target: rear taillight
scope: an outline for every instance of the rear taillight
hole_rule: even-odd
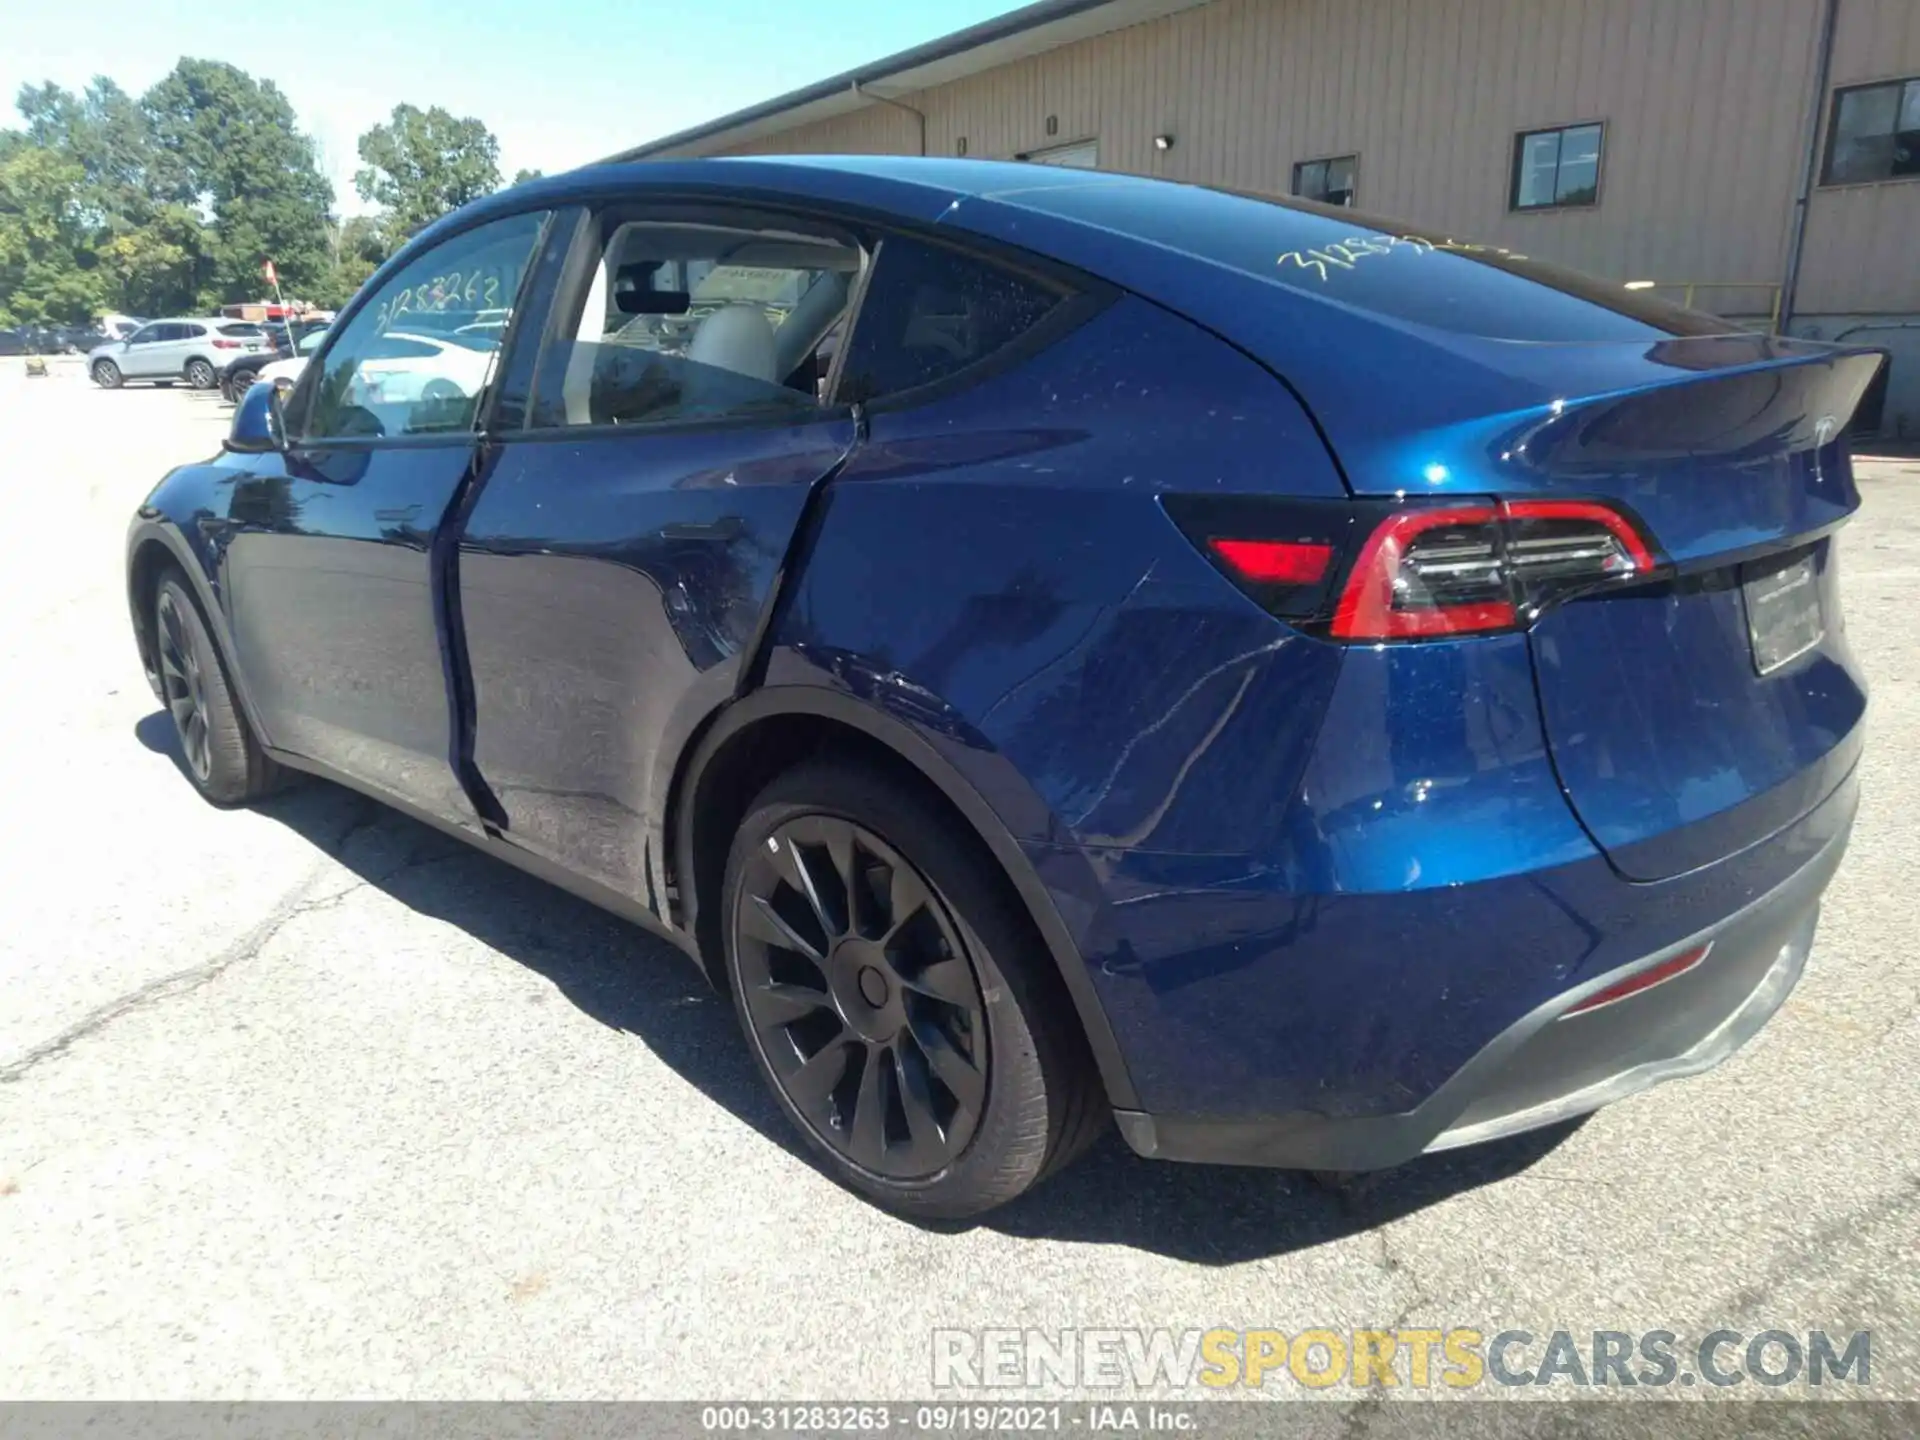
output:
[[[1215,538],[1209,541],[1210,548],[1235,572],[1246,580],[1263,584],[1303,585],[1316,584],[1324,578],[1333,555],[1332,546],[1325,543]]]
[[[1644,576],[1657,564],[1648,544],[1623,513],[1595,502],[1519,500],[1405,509],[1384,518],[1364,543],[1340,593],[1329,630],[1331,637],[1352,641],[1409,639],[1504,630],[1523,625],[1554,599],[1592,587]]]
[[[1658,567],[1652,546],[1632,518],[1610,504],[1581,500],[1481,500],[1441,504],[1286,502],[1163,496],[1168,512],[1225,574],[1273,613],[1331,639],[1361,642],[1417,640],[1524,628],[1549,603],[1598,588],[1645,578]]]
[[[212,347],[219,350],[239,349],[243,348],[243,343],[237,340],[220,338],[212,339]]]

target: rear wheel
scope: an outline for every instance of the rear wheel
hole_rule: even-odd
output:
[[[196,358],[187,362],[183,376],[191,387],[198,390],[212,389],[217,383],[218,379],[217,373],[211,363],[203,359]]]
[[[988,856],[912,788],[847,762],[813,762],[777,779],[755,802],[733,841],[723,897],[728,973],[739,1017],[755,1058],[791,1121],[836,1180],[887,1207],[908,1215],[954,1218],[976,1215],[1012,1199],[1078,1154],[1103,1129],[1108,1114],[1083,1037],[1053,967]]]
[[[107,389],[119,388],[123,382],[123,376],[118,366],[112,360],[102,359],[95,362],[91,369],[91,375],[96,384]]]
[[[235,703],[217,652],[198,607],[177,574],[162,578],[156,597],[156,648],[164,698],[175,725],[189,777],[205,799],[220,805],[239,804],[265,794],[273,786],[275,766],[261,752]]]

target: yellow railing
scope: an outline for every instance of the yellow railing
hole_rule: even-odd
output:
[[[1781,306],[1782,288],[1778,282],[1659,281],[1637,280],[1626,282],[1626,289],[1660,294],[1663,298],[1676,298],[1686,308],[1704,308],[1730,319],[1743,319],[1765,314],[1767,333],[1777,331]],[[1744,292],[1751,298],[1765,301],[1757,308],[1748,308],[1744,305],[1710,304],[1696,300],[1704,292]]]

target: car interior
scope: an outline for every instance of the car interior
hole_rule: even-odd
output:
[[[558,395],[536,402],[536,423],[551,425],[617,424],[812,411],[824,392],[833,342],[864,260],[861,248],[844,238],[696,223],[613,222],[606,228],[559,381]]]

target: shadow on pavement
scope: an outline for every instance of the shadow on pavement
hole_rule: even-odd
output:
[[[416,911],[451,924],[550,981],[581,1011],[608,1027],[633,1035],[689,1082],[772,1142],[808,1159],[753,1067],[731,1009],[675,947],[499,860],[341,787],[312,780],[252,807],[294,831],[378,889]],[[1139,1159],[1111,1131],[1073,1167],[976,1224],[1019,1237],[1121,1245],[1197,1264],[1224,1265],[1281,1255],[1354,1234],[1523,1171],[1553,1150],[1582,1123],[1577,1121],[1515,1139],[1422,1159],[1401,1169],[1325,1184],[1298,1172],[1157,1163]],[[141,744],[185,767],[169,716],[156,711],[135,726]],[[927,1226],[958,1232],[969,1224]]]

